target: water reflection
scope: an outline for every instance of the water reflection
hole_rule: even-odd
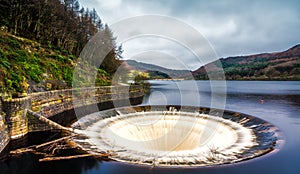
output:
[[[16,157],[13,157],[9,159],[9,160],[3,163],[0,163],[1,174],[36,174],[40,173],[45,174],[64,174],[68,173],[77,174],[81,174],[92,169],[100,169],[101,163],[98,161],[94,159],[90,158],[70,160],[63,160],[58,162],[56,161],[51,162],[39,163],[38,158],[37,156],[29,153]]]

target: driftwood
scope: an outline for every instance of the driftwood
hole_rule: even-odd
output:
[[[15,150],[9,152],[11,156],[12,155],[16,155],[29,152],[34,152],[35,150],[28,148],[24,148]]]
[[[81,136],[77,134],[73,135],[64,137],[51,141],[39,145],[35,145],[11,151],[10,150],[10,155],[19,155],[25,153],[32,153],[39,156],[40,157],[39,162],[55,161],[60,160],[64,160],[80,158],[89,157],[93,157],[97,159],[107,159],[111,156],[112,156],[113,152],[90,154],[87,153],[82,151],[78,152],[78,147],[69,141],[70,138],[76,136]],[[65,155],[61,156],[59,154],[60,150],[66,150],[69,149],[73,149],[74,153],[70,154],[69,156],[65,156]]]
[[[59,157],[47,157],[40,159],[39,158],[39,162],[55,161],[60,160],[76,159],[78,158],[91,157],[95,155],[89,154],[82,154],[80,155],[67,156]]]
[[[63,137],[59,139],[58,139],[48,142],[38,145],[33,148],[37,149],[42,148],[42,147],[47,146],[52,144],[61,142],[71,138],[72,137],[74,136],[66,136],[68,137]]]
[[[83,158],[88,157],[103,158],[107,158],[111,156],[112,155],[104,153],[100,153],[98,154],[82,154],[70,156],[54,157],[47,157],[40,159],[39,158],[39,162],[55,161],[60,160],[67,160],[72,159]]]
[[[9,152],[9,153],[13,155],[18,154],[20,154],[28,152],[34,152],[39,149],[46,146],[50,145],[54,145],[52,144],[62,142],[72,137],[74,136],[68,136],[66,137],[65,137],[58,139],[48,142],[38,145],[35,145],[27,147],[14,150]]]

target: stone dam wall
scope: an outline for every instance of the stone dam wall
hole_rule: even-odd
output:
[[[18,139],[30,132],[42,131],[56,128],[55,122],[62,125],[67,125],[73,120],[84,115],[101,110],[116,107],[140,104],[142,101],[145,91],[144,87],[140,85],[133,85],[129,86],[107,86],[91,88],[72,89],[68,89],[35,93],[30,94],[26,97],[13,99],[1,100],[0,105],[0,152],[6,147],[10,139]],[[46,120],[48,119],[52,120],[53,124]]]
[[[5,148],[9,142],[10,138],[10,136],[8,132],[7,125],[5,123],[5,114],[2,110],[2,104],[0,101],[0,155],[1,153]]]

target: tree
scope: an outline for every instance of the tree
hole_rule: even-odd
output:
[[[117,47],[116,42],[115,43],[116,38],[113,37],[113,33],[112,32],[106,24],[103,31],[102,30],[103,38],[103,45],[106,45],[107,49],[109,50],[107,55],[105,57],[100,67],[104,69],[108,72],[110,73],[114,73],[120,65],[121,64],[119,60],[118,61],[118,57],[121,57],[121,55],[118,55],[122,53],[122,47]]]
[[[96,10],[92,8],[92,10],[81,8],[78,0],[0,0],[0,18],[1,26],[6,26],[12,34],[30,38],[30,39],[38,41],[41,43],[57,49],[58,50],[65,50],[70,53],[78,56],[83,48],[94,35],[99,32],[104,45],[100,50],[105,50],[109,53],[105,57],[102,67],[106,70],[111,73],[115,72],[122,54],[122,47],[116,45],[113,34],[107,25],[104,26]]]
[[[0,7],[0,22],[1,26],[0,24],[1,27],[4,26],[8,27],[9,25],[9,21],[10,11],[11,13],[10,8],[10,0],[1,0]]]

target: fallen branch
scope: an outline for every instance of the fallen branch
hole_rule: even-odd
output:
[[[48,142],[38,145],[35,145],[27,147],[14,150],[9,152],[11,155],[15,155],[24,153],[29,152],[33,152],[33,153],[37,151],[35,150],[39,150],[39,149],[49,145],[54,145],[52,144],[56,143],[69,139],[74,136],[75,136],[77,135],[72,135],[70,136],[69,136],[58,139]]]
[[[39,158],[39,162],[55,161],[60,160],[67,160],[72,159],[83,158],[88,157],[103,158],[107,158],[112,155],[104,153],[100,153],[98,154],[82,154],[70,156],[56,157],[48,157],[40,159]]]
[[[18,149],[10,152],[11,155],[20,155],[20,154],[29,152],[39,156],[40,157],[39,162],[53,161],[62,160],[75,159],[77,158],[92,157],[100,159],[109,159],[109,157],[114,155],[116,151],[112,151],[112,150],[105,152],[90,154],[80,152],[80,153],[76,152],[74,152],[78,154],[74,154],[70,156],[56,156],[60,154],[55,152],[58,151],[66,149],[76,149],[77,146],[73,144],[69,141],[71,137],[77,136],[81,136],[78,134],[74,134],[76,135],[72,135],[64,137],[48,142],[39,145],[35,145],[24,148]],[[119,150],[122,151],[124,150]]]
[[[33,148],[38,149],[39,149],[45,146],[50,145],[54,143],[59,143],[57,142],[63,141],[67,139],[69,139],[75,135],[70,135],[72,136],[68,136],[58,139],[48,142],[38,145]]]
[[[79,158],[90,157],[95,156],[91,154],[82,154],[80,155],[69,156],[61,157],[48,157],[40,159],[39,158],[39,162],[55,161],[60,160],[64,160],[75,159]]]
[[[19,149],[12,151],[9,152],[11,156],[12,155],[16,155],[28,152],[35,152],[35,150],[28,148],[21,148],[23,149]]]

